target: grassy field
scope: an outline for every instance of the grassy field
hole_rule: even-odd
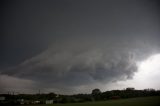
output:
[[[30,106],[160,106],[160,96],[155,97],[157,96],[153,97],[143,97],[135,98],[125,99],[115,100],[111,100],[100,102],[96,102],[80,103],[74,103],[64,104],[60,104],[44,105],[27,105]]]

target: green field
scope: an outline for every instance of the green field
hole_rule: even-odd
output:
[[[26,105],[29,106],[160,106],[160,96],[156,96],[152,97],[143,97],[135,98],[125,99],[115,100],[111,100],[100,102],[94,102],[80,103],[76,103],[60,104],[44,105]]]

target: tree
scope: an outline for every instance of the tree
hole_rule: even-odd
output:
[[[101,93],[100,89],[99,89],[95,88],[97,89],[92,90],[92,95],[95,101],[96,100],[100,100],[101,98]]]
[[[97,89],[92,90],[92,95],[97,95],[101,94],[101,93],[100,89],[96,88]]]

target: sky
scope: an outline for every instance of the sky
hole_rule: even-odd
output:
[[[123,89],[127,87],[134,87],[138,89],[152,88],[156,89],[160,89],[160,41],[160,2],[157,0],[2,0],[0,3],[1,20],[0,41],[0,93],[14,92],[21,93],[38,93],[40,89],[42,93],[52,92],[64,94],[86,93],[90,93],[92,89],[97,88],[101,89],[103,91],[115,89]]]

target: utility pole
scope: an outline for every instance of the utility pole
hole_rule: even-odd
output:
[[[38,94],[40,94],[40,90],[39,88]]]

